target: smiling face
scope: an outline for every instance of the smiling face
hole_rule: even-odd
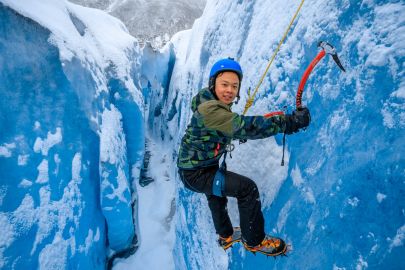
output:
[[[215,83],[215,92],[219,100],[224,103],[228,105],[233,102],[238,93],[240,83],[239,78],[236,73],[225,71],[227,72],[220,73],[217,77]]]

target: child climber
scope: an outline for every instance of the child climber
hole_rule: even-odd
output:
[[[260,252],[270,256],[276,256],[285,253],[287,248],[285,243],[282,239],[265,234],[264,227],[264,221],[258,189],[254,181],[246,177],[226,170],[225,161],[219,167],[219,160],[224,154],[225,158],[228,147],[233,139],[259,139],[269,137],[279,133],[292,134],[309,125],[310,121],[310,114],[307,108],[296,110],[290,115],[277,115],[267,118],[263,116],[245,116],[231,112],[231,106],[235,99],[239,100],[239,93],[243,74],[239,63],[230,58],[220,60],[214,64],[210,72],[209,81],[209,87],[201,90],[193,99],[191,104],[193,115],[181,143],[178,158],[179,175],[186,188],[206,195],[216,231],[219,236],[219,243],[226,251],[234,242],[242,241],[246,249],[253,252]],[[240,216],[240,228],[233,228],[227,210],[227,196],[237,198],[238,207]]]

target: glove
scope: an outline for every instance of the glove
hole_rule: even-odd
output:
[[[285,116],[286,120],[286,124],[284,133],[288,135],[298,132],[299,130],[308,126],[310,122],[311,118],[309,110],[305,107],[302,107],[293,111],[292,115],[286,114]]]

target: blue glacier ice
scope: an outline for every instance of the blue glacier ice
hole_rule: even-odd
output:
[[[249,115],[284,109],[294,110],[296,89],[307,66],[319,51],[316,44],[323,39],[334,45],[347,72],[341,72],[330,57],[325,57],[309,77],[302,102],[311,109],[312,121],[307,130],[287,137],[285,166],[280,166],[282,151],[282,135],[238,145],[227,162],[229,169],[252,178],[259,187],[268,233],[283,237],[292,247],[289,257],[275,260],[246,252],[238,243],[227,253],[219,248],[205,196],[187,191],[178,179],[176,161],[180,140],[191,116],[190,101],[199,89],[207,85],[209,71],[213,63],[223,57],[233,57],[241,63],[244,73],[240,102],[232,110],[241,114],[248,96],[247,89],[255,87],[300,2],[279,0],[225,1],[208,0],[203,15],[194,24],[192,29],[177,33],[164,49],[156,52],[147,46],[141,49],[135,39],[128,34],[122,23],[100,11],[81,7],[65,1],[44,0],[40,2],[0,0],[0,228],[0,269],[104,269],[107,257],[127,250],[136,251],[130,258],[115,260],[113,269],[403,269],[405,229],[405,80],[405,4],[400,1],[382,1],[316,0],[305,3],[260,88]],[[238,226],[239,218],[235,200],[230,199],[228,208],[233,224]],[[147,186],[139,184],[141,169],[148,169],[147,174],[153,181]],[[150,152],[148,168],[143,167],[145,143]]]
[[[175,252],[177,269],[402,269],[404,265],[400,254],[404,254],[405,208],[405,155],[405,117],[404,41],[405,4],[398,1],[320,1],[305,2],[298,18],[276,58],[248,114],[259,114],[282,109],[286,105],[289,112],[294,108],[296,91],[302,74],[318,52],[317,43],[323,39],[334,44],[347,71],[343,74],[329,56],[322,60],[309,78],[303,100],[312,112],[312,122],[307,131],[287,137],[287,165],[281,168],[281,136],[237,145],[233,158],[228,161],[230,169],[251,177],[259,186],[266,222],[266,231],[284,238],[294,249],[288,259],[268,260],[263,256],[253,256],[238,245],[226,254],[215,245],[216,237],[204,196],[190,192],[179,184],[179,194]],[[209,1],[202,17],[197,20],[190,32],[181,34],[184,41],[173,40],[180,49],[177,54],[169,94],[169,103],[175,103],[180,114],[172,117],[166,107],[164,113],[176,149],[190,117],[190,102],[193,95],[208,82],[209,69],[216,60],[230,55],[240,61],[245,75],[242,84],[242,101],[232,110],[241,113],[247,97],[247,87],[255,87],[300,1]],[[229,208],[235,226],[239,222],[235,203],[231,201]]]
[[[136,40],[128,34],[119,21],[99,11],[84,8],[62,1],[58,3],[44,2],[39,7],[45,13],[51,11],[48,15],[56,14],[59,20],[50,22],[38,15],[29,3],[16,3],[4,1],[0,6],[0,62],[0,132],[0,222],[3,234],[0,241],[0,269],[104,269],[108,254],[131,248],[136,242],[133,207],[136,199],[136,192],[132,183],[138,176],[144,148],[143,98],[133,79],[139,71],[137,61],[139,50]],[[114,30],[115,38],[119,38],[123,46],[117,55],[109,55],[108,41],[114,37],[103,37],[90,21],[97,17]],[[103,27],[104,34],[111,34],[109,27]]]

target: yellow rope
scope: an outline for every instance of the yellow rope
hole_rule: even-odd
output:
[[[260,86],[262,83],[269,69],[277,54],[280,49],[281,46],[286,38],[289,31],[299,13],[301,8],[304,3],[305,0],[302,0],[298,8],[282,38],[280,41],[276,50],[273,54],[271,59],[268,64],[258,84],[255,89],[253,95],[250,95],[250,89],[249,87],[248,94],[248,98],[246,102],[245,107],[243,114],[244,115],[245,115],[249,108],[253,105],[254,99]]]

